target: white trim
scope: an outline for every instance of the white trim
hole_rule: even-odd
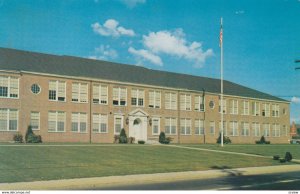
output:
[[[17,75],[17,72],[21,74],[24,73],[36,75],[43,75],[52,77],[56,77],[66,79],[80,80],[89,81],[94,81],[108,83],[123,85],[137,86],[142,87],[146,87],[156,89],[163,89],[177,91],[193,92],[201,95],[202,91],[185,89],[186,88],[175,88],[158,86],[152,85],[142,84],[138,84],[127,82],[122,82],[114,80],[97,79],[93,78],[84,77],[66,76],[64,74],[64,76],[56,74],[52,74],[42,73],[27,71],[14,71],[4,70],[0,70],[0,72],[16,73]],[[224,97],[231,97],[244,99],[257,100],[269,102],[273,102],[289,104],[292,102],[290,101],[282,101],[266,99],[257,98],[249,97],[236,96],[234,95],[223,94]],[[220,95],[219,93],[209,92],[207,90],[206,94],[210,94],[218,96]]]
[[[161,130],[160,129],[160,124],[161,126],[160,119],[161,118],[155,117],[150,118],[152,119],[152,128],[151,126],[152,131],[152,135],[159,135]],[[153,133],[153,126],[154,128],[153,120],[156,119],[158,120],[158,133]]]
[[[124,116],[116,115],[114,115],[114,135],[119,135],[120,133],[116,133],[116,118],[121,118],[121,127],[120,131],[121,133],[122,128],[124,128]]]

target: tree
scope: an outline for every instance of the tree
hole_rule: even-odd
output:
[[[119,139],[119,143],[127,143],[127,136],[124,128],[123,127],[120,133]]]

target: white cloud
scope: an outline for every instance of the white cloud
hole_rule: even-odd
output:
[[[132,54],[136,56],[140,59],[147,60],[156,65],[162,66],[163,64],[163,63],[160,57],[152,53],[147,50],[143,49],[139,50],[134,49],[133,47],[129,47],[128,51]],[[139,63],[140,65],[140,62]]]
[[[143,35],[143,43],[146,48],[150,51],[155,54],[165,54],[189,60],[193,62],[195,67],[201,67],[205,62],[207,58],[213,56],[213,49],[208,49],[205,51],[203,51],[201,42],[196,42],[188,43],[185,38],[185,35],[182,29],[178,29],[172,32],[168,31],[149,32],[148,36]]]
[[[92,28],[94,32],[103,36],[109,36],[118,37],[123,35],[126,36],[135,36],[135,32],[131,29],[127,29],[121,26],[119,26],[119,22],[113,19],[107,19],[103,25],[102,25],[97,22],[91,25]]]
[[[114,59],[118,57],[118,55],[117,51],[109,47],[111,46],[107,45],[100,45],[99,47],[95,48],[94,55],[89,56],[88,58],[93,59],[105,60],[110,59]]]
[[[146,3],[146,0],[121,0],[122,4],[123,2],[127,7],[132,8],[136,6],[137,4],[141,4]]]
[[[292,103],[300,104],[300,98],[298,97],[292,97],[291,100]]]
[[[236,16],[237,15],[244,14],[246,12],[243,10],[237,10],[239,11],[235,11]]]

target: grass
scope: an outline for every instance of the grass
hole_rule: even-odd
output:
[[[171,172],[186,171],[205,170],[221,168],[232,168],[258,166],[281,165],[276,161],[270,159],[210,152],[196,150],[180,149],[175,147],[163,146],[139,145],[122,145],[118,146],[114,145],[78,145],[70,146],[69,144],[59,145],[46,145],[42,144],[42,146],[38,145],[30,146],[24,145],[20,146],[0,145],[0,183],[27,181],[48,180],[105,176],[135,174],[152,173]],[[226,145],[226,150],[230,147]]]
[[[286,152],[290,152],[292,155],[294,159],[300,159],[300,145],[292,144],[283,144],[271,145],[273,144],[265,145],[244,145],[232,144],[224,145],[224,147],[219,146],[221,145],[212,144],[209,144],[205,145],[186,145],[184,146],[193,147],[197,147],[201,148],[217,150],[221,150],[235,152],[246,153],[259,155],[266,156],[270,156],[279,155],[280,157],[284,157]]]

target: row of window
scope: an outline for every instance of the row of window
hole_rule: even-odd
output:
[[[263,103],[252,101],[251,103],[244,99],[241,103],[241,115],[248,115],[270,117],[279,117],[280,107],[279,109],[279,104]],[[15,98],[19,98],[19,80],[17,77],[5,76],[0,76],[0,97]],[[54,101],[66,101],[66,81],[50,80],[49,83],[49,100]],[[88,103],[88,83],[72,83],[72,102]],[[93,89],[92,102],[95,104],[108,104],[108,85],[93,84]],[[118,106],[127,106],[127,89],[122,87],[114,87],[112,95],[112,104]],[[131,106],[144,107],[145,99],[145,91],[141,89],[131,89]],[[236,115],[239,114],[239,101],[232,99],[223,99],[223,113],[227,114],[227,101],[229,104],[228,108],[230,114]],[[151,90],[149,92],[149,108],[161,108],[161,91]],[[177,93],[165,92],[165,109],[177,110]],[[180,94],[180,110],[192,111],[192,102],[190,94]],[[197,94],[194,99],[194,111],[205,111],[205,97]],[[40,91],[40,88],[34,83],[31,89],[35,93]],[[210,100],[209,107],[213,109],[214,107],[214,102]],[[221,112],[221,102],[219,99],[219,112]],[[286,114],[286,111],[283,107],[282,114]]]
[[[284,124],[280,130],[280,125],[276,123],[272,124],[266,123],[261,124],[257,122],[250,123],[244,121],[240,122],[240,131],[239,128],[239,123],[236,121],[231,121],[227,122],[223,122],[224,135],[231,136],[259,136],[263,135],[267,137],[271,136],[276,137],[283,135],[287,136],[288,131]],[[0,131],[17,131],[18,127],[18,110],[14,109],[0,109]],[[48,111],[48,132],[65,132],[66,128],[65,124],[66,120],[66,113],[61,111]],[[194,121],[194,134],[192,131],[192,119],[188,118],[180,118],[180,135],[204,135],[205,131],[204,124],[204,120],[196,119]],[[76,112],[71,114],[71,132],[87,133],[87,113]],[[95,113],[92,116],[92,131],[95,133],[108,133],[108,115]],[[177,118],[165,117],[164,127],[166,135],[177,135]],[[118,135],[123,127],[124,117],[119,115],[114,115],[114,133]],[[30,123],[33,130],[38,130],[40,127],[40,112],[31,112],[31,119]],[[160,118],[152,118],[152,134],[157,136],[160,132]],[[215,121],[209,121],[209,129],[206,133],[215,135],[216,131]],[[219,129],[222,129],[221,122],[219,122]],[[252,135],[250,132],[250,124],[252,128]],[[271,127],[272,129],[272,135],[271,132]]]

